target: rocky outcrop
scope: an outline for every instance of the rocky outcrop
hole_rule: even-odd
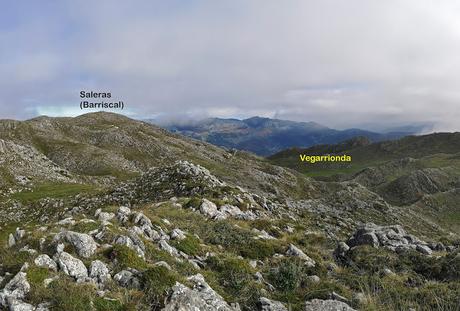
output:
[[[230,306],[227,302],[208,285],[201,274],[197,274],[187,279],[193,284],[192,290],[183,284],[178,283],[172,288],[172,293],[168,298],[166,305],[163,311],[185,311],[189,310],[212,311],[236,311],[240,309],[238,308]]]
[[[412,235],[408,234],[400,225],[386,226],[379,226],[372,223],[369,223],[360,227],[346,243],[340,242],[335,252],[336,256],[344,256],[349,249],[360,245],[369,245],[376,248],[383,247],[393,251],[416,250],[427,255],[431,255],[432,251],[430,247],[432,245],[425,242]]]
[[[407,175],[402,176],[393,181],[380,190],[386,199],[395,204],[407,204],[412,203],[420,199],[423,194],[431,194],[447,190],[450,188],[450,184],[454,182],[454,179],[441,169],[435,168],[425,168],[427,169],[417,170]]]

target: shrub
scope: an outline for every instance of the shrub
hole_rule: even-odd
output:
[[[262,259],[273,256],[276,252],[280,252],[282,248],[278,241],[270,240],[259,240],[251,239],[245,244],[241,245],[241,248],[239,252],[243,257],[254,259]]]
[[[193,208],[198,209],[200,207],[202,200],[201,198],[197,197],[192,197],[185,205],[185,207],[189,208]]]
[[[213,276],[216,280],[217,284],[215,288],[222,288],[224,297],[228,301],[235,301],[239,303],[244,310],[255,310],[260,293],[260,289],[253,279],[253,274],[250,267],[246,261],[232,257],[210,257],[208,260],[208,267]]]
[[[363,270],[368,273],[372,273],[380,271],[384,268],[397,269],[402,269],[401,263],[397,254],[381,248],[379,249],[366,245],[362,245],[354,248],[350,251],[348,256],[351,261],[350,266],[354,269],[358,271],[362,271]]]
[[[227,222],[219,221],[212,227],[212,231],[208,232],[207,241],[212,244],[222,245],[223,247],[232,249],[233,250],[237,250],[243,245],[247,244],[252,240],[252,236],[249,231],[244,229],[238,228]]]
[[[282,259],[276,266],[270,270],[268,274],[268,278],[269,282],[279,290],[285,292],[294,290],[302,284],[303,278],[305,274],[305,268],[304,263],[299,260],[287,259]]]

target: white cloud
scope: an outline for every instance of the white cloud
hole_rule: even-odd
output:
[[[158,115],[248,117],[255,114],[306,121],[312,120],[336,127],[348,127],[363,124],[379,126],[417,122],[435,122],[438,129],[460,130],[459,92],[460,74],[460,6],[456,1],[411,0],[367,1],[260,0],[196,1],[154,1],[140,0],[127,3],[120,2],[79,0],[64,2],[12,25],[7,31],[0,31],[0,44],[7,47],[0,54],[1,84],[0,103],[3,116],[20,117],[31,116],[29,99],[50,107],[71,107],[51,110],[58,114],[72,111],[79,101],[77,92],[81,89],[111,91],[127,103],[139,116]],[[31,110],[42,114],[40,109]]]

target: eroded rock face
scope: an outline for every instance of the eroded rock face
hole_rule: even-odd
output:
[[[412,235],[406,233],[404,229],[400,225],[386,226],[379,226],[372,223],[369,223],[359,228],[347,242],[346,246],[353,247],[361,245],[369,245],[376,248],[380,247],[384,247],[393,251],[406,250],[413,249],[427,255],[431,255],[432,251],[428,243],[425,242]],[[347,248],[342,245],[341,246],[339,246],[343,249]]]
[[[60,269],[65,273],[73,277],[78,280],[88,277],[88,273],[87,269],[82,261],[65,252],[60,253],[56,254],[55,259]]]
[[[239,310],[239,308],[230,306],[227,302],[208,285],[201,274],[197,274],[187,279],[193,284],[193,288],[191,289],[182,284],[178,283],[173,287],[172,292],[163,311],[188,311],[192,310],[209,311],[234,311]]]
[[[352,308],[347,304],[343,302],[335,300],[326,300],[314,299],[310,301],[307,301],[305,307],[304,311],[356,311],[356,310]]]

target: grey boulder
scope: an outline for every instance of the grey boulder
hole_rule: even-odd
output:
[[[65,273],[73,277],[78,280],[79,279],[83,279],[88,277],[88,273],[87,269],[82,261],[76,258],[65,252],[62,252],[57,254],[55,259],[60,269]]]

